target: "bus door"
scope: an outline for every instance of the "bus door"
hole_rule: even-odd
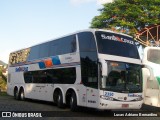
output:
[[[77,84],[77,89],[78,97],[76,98],[79,98],[79,105],[82,106],[86,106],[87,104],[87,99],[86,90],[86,86],[84,86],[84,85],[80,83],[81,84]]]
[[[87,98],[87,106],[89,107],[95,108],[99,107],[97,106],[99,101],[98,100],[99,97],[98,88],[93,85],[94,86],[89,87],[88,86],[86,90]],[[93,80],[95,79],[89,79],[91,80],[90,83],[91,84],[93,84],[95,82]],[[95,83],[96,84],[98,85],[99,84]]]
[[[87,101],[87,105],[88,107],[97,108],[99,95],[98,92],[98,82],[97,77],[88,77],[88,83],[86,84],[88,84],[86,88]]]
[[[97,88],[93,88],[95,87],[90,85],[92,84],[91,82],[87,84],[86,83],[80,84],[77,85],[77,89],[79,101],[79,105],[81,106],[85,106],[95,108],[97,107],[99,95],[98,97],[99,93],[98,95],[98,90]],[[98,85],[97,82],[96,84]]]

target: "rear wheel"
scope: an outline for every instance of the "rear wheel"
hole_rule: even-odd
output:
[[[14,97],[16,100],[20,100],[19,99],[18,89],[15,89],[14,92]]]
[[[77,100],[77,98],[75,92],[72,92],[72,94],[70,100],[70,107],[71,111],[78,111]]]
[[[63,97],[62,92],[59,92],[57,98],[57,102],[56,102],[58,107],[61,108],[65,107],[64,106],[63,101]]]
[[[19,98],[20,96],[20,100],[25,100],[24,90],[22,88],[20,91]]]

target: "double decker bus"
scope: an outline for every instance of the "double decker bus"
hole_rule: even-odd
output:
[[[143,102],[142,89],[142,74],[141,61],[139,57],[138,51],[135,45],[133,38],[127,35],[107,30],[93,29],[87,29],[89,30],[84,30],[49,41],[10,53],[9,61],[7,89],[7,93],[15,97],[15,99],[22,100],[26,98],[48,101],[52,101],[57,104],[58,107],[62,108],[66,105],[69,106],[72,111],[76,111],[78,108],[78,106],[82,106],[91,108],[102,109],[140,109]]]
[[[157,107],[160,107],[160,48],[158,47],[146,47],[144,50],[143,57],[142,61],[144,65],[144,68],[142,69],[143,73],[143,84],[144,98],[144,102],[145,104]]]

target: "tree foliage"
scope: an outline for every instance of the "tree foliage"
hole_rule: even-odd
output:
[[[95,16],[92,20],[91,24],[91,28],[100,28],[115,29],[125,33],[127,33],[131,35],[135,34],[138,31],[147,26],[152,24],[156,24],[160,23],[160,0],[115,0],[114,2],[110,3],[104,4],[102,9],[98,10],[101,12],[99,16]]]

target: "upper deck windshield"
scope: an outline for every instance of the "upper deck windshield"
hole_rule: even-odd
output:
[[[148,61],[158,64],[160,64],[160,50],[158,49],[151,49],[149,50],[148,51],[148,56],[147,57]]]
[[[134,43],[133,38],[126,36],[118,34],[106,32],[98,31],[95,32],[97,41],[98,48],[98,52],[104,54],[114,55],[119,56],[132,58],[139,59],[139,56],[138,51]]]

